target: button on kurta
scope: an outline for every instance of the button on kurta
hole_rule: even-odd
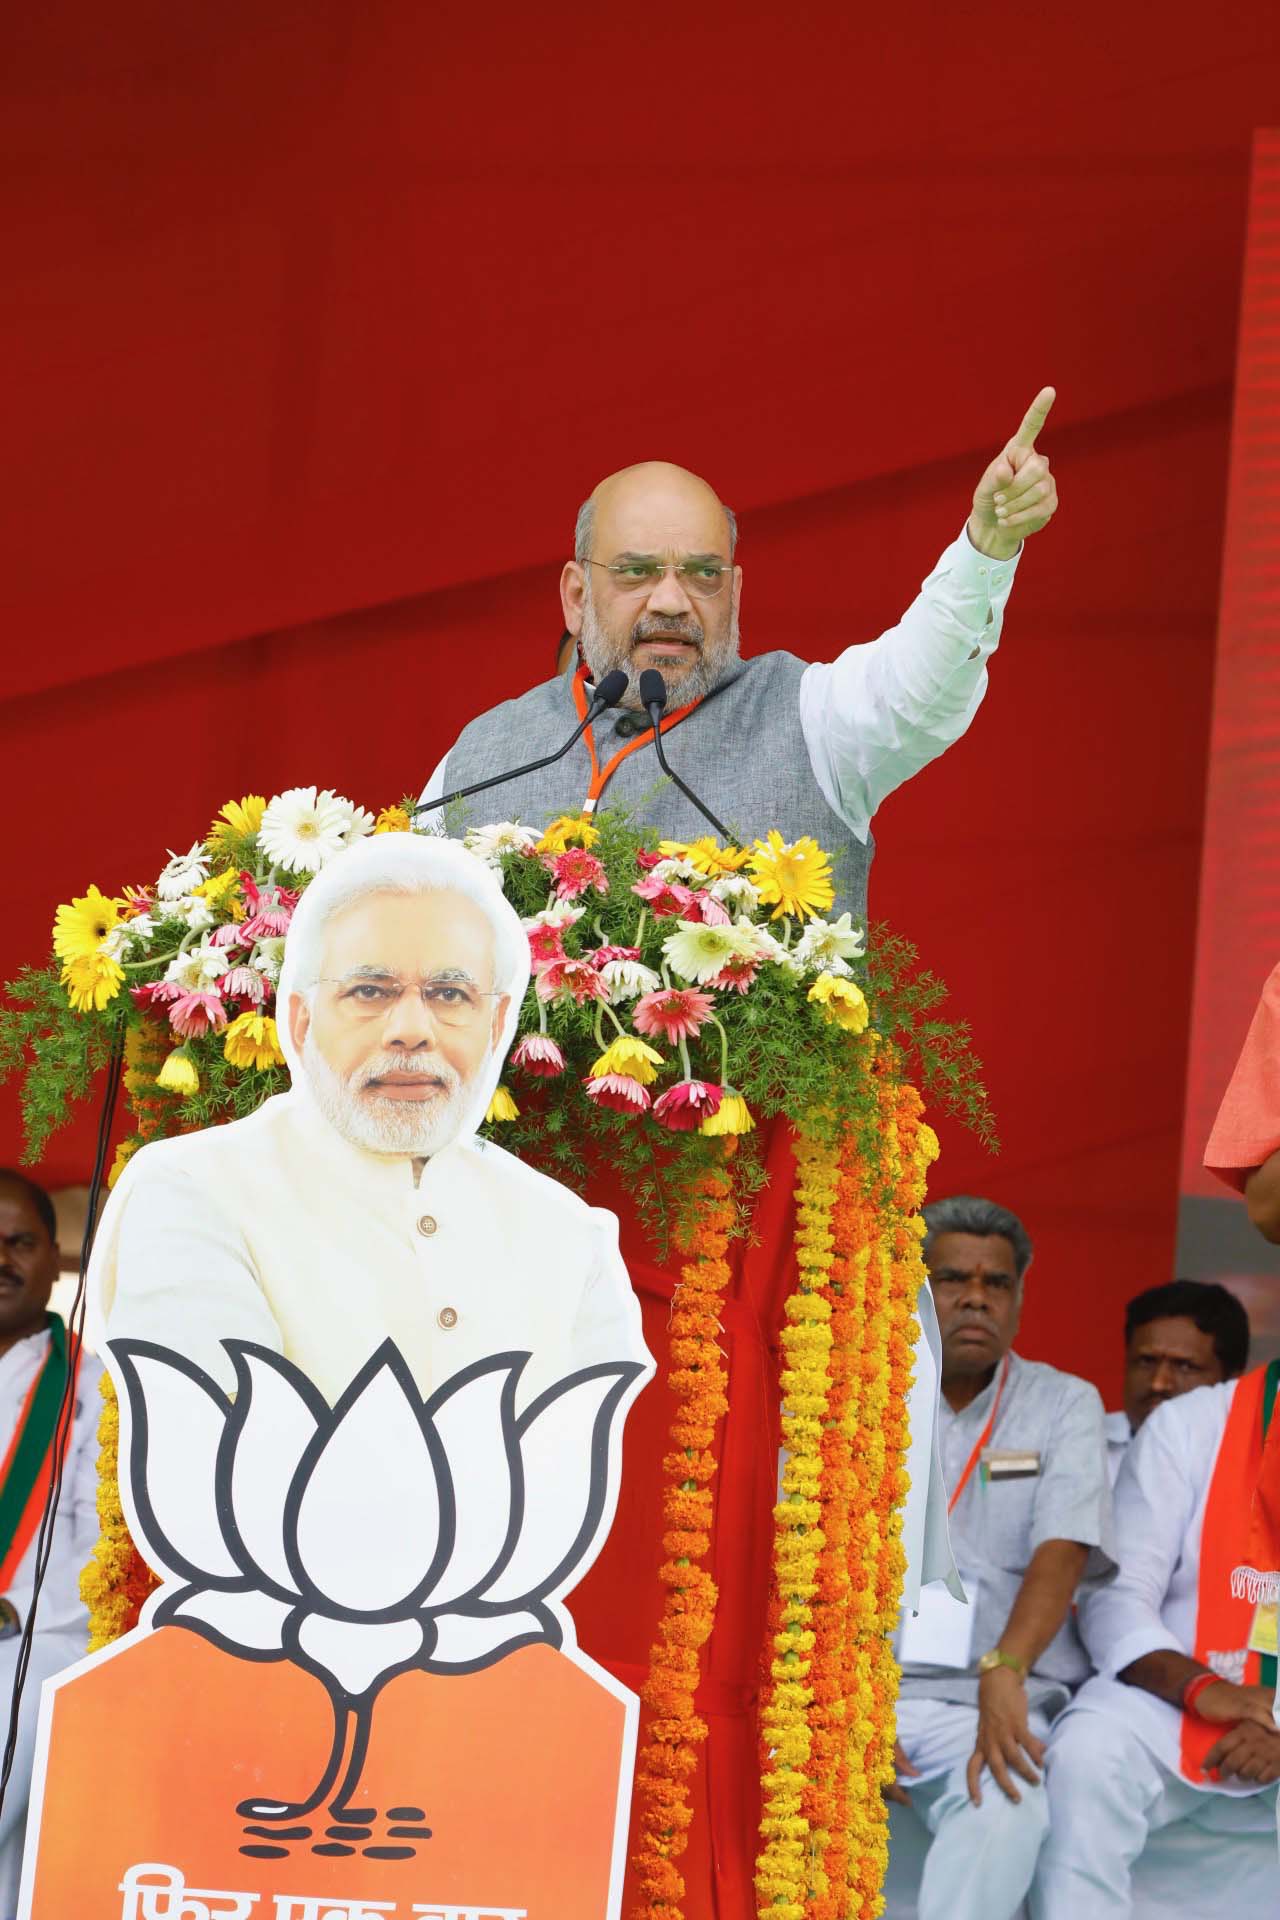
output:
[[[421,1235],[428,1236],[434,1235],[437,1230],[437,1220],[429,1214],[425,1214],[417,1220],[417,1229]]]
[[[459,1317],[456,1309],[450,1306],[445,1306],[440,1309],[437,1315],[438,1325],[445,1330],[449,1330],[455,1327]]]

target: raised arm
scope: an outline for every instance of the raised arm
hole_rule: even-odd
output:
[[[1035,444],[1055,398],[1052,387],[1038,393],[1017,430],[986,468],[976,488],[966,529],[945,551],[900,622],[873,642],[850,647],[833,663],[810,666],[801,684],[801,718],[814,771],[826,799],[861,839],[866,838],[874,812],[886,796],[964,734],[986,690],[986,660],[995,651],[1022,541],[1048,524],[1058,504],[1048,461]]]

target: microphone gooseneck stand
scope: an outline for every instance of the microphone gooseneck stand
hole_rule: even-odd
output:
[[[595,691],[584,718],[561,748],[534,761],[421,803],[416,810],[418,815],[449,805],[453,802],[490,789],[559,761],[565,756],[599,715],[619,703],[628,686],[628,675],[620,669],[615,669],[605,676]]]
[[[711,825],[722,840],[728,842],[731,837],[727,829],[668,763],[662,742],[661,720],[668,702],[668,689],[659,670],[649,668],[640,675],[638,690],[641,702],[653,726],[655,751],[662,770]]]

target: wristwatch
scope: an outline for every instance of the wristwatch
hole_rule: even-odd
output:
[[[21,1631],[21,1618],[15,1606],[7,1597],[0,1596],[0,1640],[6,1640],[17,1636]]]
[[[994,1648],[981,1655],[977,1663],[978,1674],[989,1673],[1001,1667],[1006,1667],[1013,1671],[1020,1679],[1025,1679],[1026,1673],[1025,1663],[1017,1657],[1005,1652],[998,1648]]]

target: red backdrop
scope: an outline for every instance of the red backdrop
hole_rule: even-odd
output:
[[[1170,1272],[1228,424],[1251,129],[1275,115],[1280,15],[1252,0],[1207,30],[1202,9],[1045,8],[1011,19],[934,4],[885,12],[815,4],[787,27],[775,7],[711,4],[680,14],[502,7],[469,17],[390,0],[103,10],[67,1],[25,13],[0,75],[0,185],[8,240],[0,346],[12,396],[6,426],[6,973],[45,950],[53,904],[86,884],[145,879],[232,794],[315,780],[377,805],[417,786],[467,715],[545,674],[560,625],[554,585],[578,502],[601,471],[656,453],[705,471],[742,515],[746,645],[825,657],[891,622],[962,518],[977,474],[1045,379],[1062,395],[1045,443],[1061,476],[1063,513],[1025,557],[986,706],[967,741],[883,809],[872,909],[914,937],[973,1023],[1006,1143],[996,1162],[948,1126],[936,1189],[984,1189],[1023,1213],[1038,1243],[1023,1348],[1116,1386],[1120,1300]],[[88,1131],[59,1137],[40,1172],[53,1184],[85,1177]],[[16,1101],[4,1094],[0,1153],[18,1153]]]

